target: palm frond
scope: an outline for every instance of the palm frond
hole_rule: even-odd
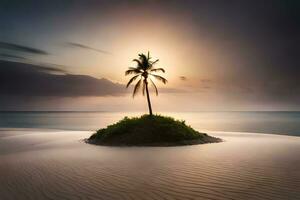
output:
[[[125,71],[125,75],[133,74],[137,74],[142,73],[140,69],[132,67],[129,67],[129,69]]]
[[[153,61],[148,60],[150,61],[148,61],[149,65],[148,69],[152,69],[154,66],[159,60],[158,58],[157,60]]]
[[[138,75],[140,74],[136,75],[130,79],[126,86],[127,89],[131,83],[141,75]]]
[[[157,72],[161,71],[161,72],[165,73],[165,70],[162,68],[153,68],[155,69],[151,69],[150,72]]]
[[[153,74],[149,74],[151,75],[158,80],[163,82],[165,85],[167,82],[167,80],[161,76]]]
[[[143,62],[142,64],[141,60],[137,59],[133,59],[134,62],[136,62],[138,67],[136,68],[140,69],[143,68]]]
[[[151,63],[153,66],[155,64],[160,60],[158,59],[152,62]]]
[[[149,66],[149,62],[146,55],[144,54],[139,54],[139,59],[142,65],[141,66],[142,69],[146,70]]]
[[[156,96],[158,96],[158,90],[155,84],[151,78],[149,78],[154,88],[155,88]]]
[[[150,60],[151,59],[150,54],[150,52],[148,50],[147,57],[148,55],[148,60]]]
[[[142,62],[147,60],[147,56],[146,55],[142,53],[143,54],[139,54],[140,59]]]
[[[133,94],[133,98],[135,96],[139,89],[141,84],[142,79],[140,79],[137,83],[134,88]]]

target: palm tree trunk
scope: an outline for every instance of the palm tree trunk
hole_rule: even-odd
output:
[[[145,80],[146,90],[147,99],[148,105],[150,116],[152,116],[152,110],[150,98],[148,88],[148,84],[147,80]]]

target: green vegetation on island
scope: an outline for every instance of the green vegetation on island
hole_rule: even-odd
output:
[[[166,117],[158,115],[142,115],[144,116],[130,118],[126,117],[118,122],[105,128],[99,130],[88,139],[87,142],[94,144],[116,146],[170,146],[179,145],[200,144],[217,142],[221,142],[221,139],[209,136],[208,134],[198,132],[189,126],[185,124],[185,121],[176,120],[170,117]]]

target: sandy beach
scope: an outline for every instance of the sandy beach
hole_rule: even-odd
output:
[[[82,139],[86,138],[92,133],[88,131],[68,131],[37,129],[0,129],[0,200],[55,199],[172,199],[210,199],[214,200],[233,199],[240,200],[249,199],[275,200],[290,199],[300,199],[300,137],[274,135],[270,134],[241,133],[233,132],[207,132],[211,135],[222,138],[226,142],[212,144],[172,147],[109,147],[97,146],[84,143]]]

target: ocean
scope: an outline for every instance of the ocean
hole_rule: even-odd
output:
[[[300,112],[163,112],[159,114],[175,117],[176,119],[185,120],[187,124],[200,131],[222,131],[245,132],[266,133],[287,135],[300,136]],[[56,112],[41,111],[37,112],[0,112],[0,128],[41,128],[67,130],[85,130],[92,131],[104,127],[121,119],[125,116],[138,116],[144,113],[134,112],[82,112]]]

